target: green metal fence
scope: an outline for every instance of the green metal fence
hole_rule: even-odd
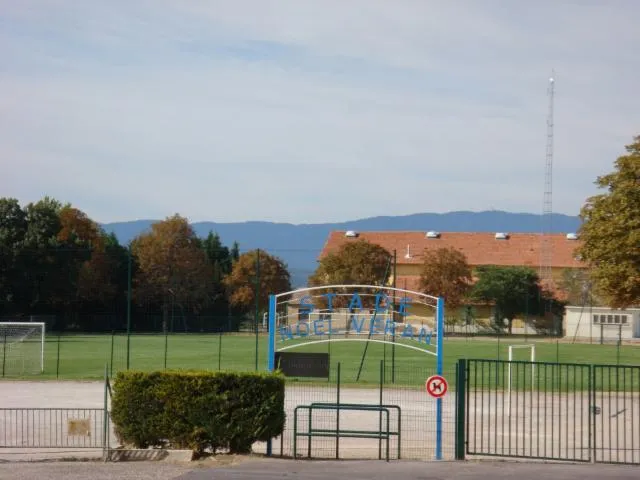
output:
[[[487,360],[459,360],[458,367],[457,427],[456,458],[463,458],[467,455],[482,456],[515,457],[566,461],[640,464],[640,366],[618,366]]]

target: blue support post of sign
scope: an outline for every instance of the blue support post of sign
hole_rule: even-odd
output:
[[[436,308],[437,340],[437,357],[436,374],[442,376],[443,374],[443,347],[444,325],[444,299],[438,296]],[[436,451],[435,455],[437,461],[442,459],[442,397],[436,399]]]
[[[272,294],[269,297],[268,329],[268,371],[273,372],[275,368],[275,338],[277,325],[276,324],[276,296]],[[267,456],[272,456],[272,439],[270,438],[267,442],[267,447],[266,452]]]
[[[268,371],[271,372],[275,369],[275,338],[277,325],[276,324],[276,296],[272,294],[269,297],[268,329]]]

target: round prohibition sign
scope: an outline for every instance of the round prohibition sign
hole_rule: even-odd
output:
[[[448,386],[447,382],[445,378],[439,375],[433,375],[427,379],[425,386],[428,394],[435,398],[440,398],[444,396],[447,392]]]

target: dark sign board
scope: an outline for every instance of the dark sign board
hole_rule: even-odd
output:
[[[289,352],[276,352],[275,357],[275,367],[281,371],[285,376],[294,377],[310,377],[329,378],[329,353],[311,353]]]

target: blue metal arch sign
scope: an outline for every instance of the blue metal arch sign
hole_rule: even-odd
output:
[[[443,375],[444,298],[404,289],[367,285],[326,285],[311,287],[270,295],[269,302],[268,370],[274,371],[277,339],[284,345],[276,350],[280,352],[288,349],[315,343],[347,341],[358,341],[392,343],[385,340],[379,340],[375,336],[407,338],[417,341],[417,345],[395,344],[403,347],[418,350],[436,356],[436,375]],[[435,309],[435,330],[422,324],[418,326],[410,324],[411,310],[419,305]],[[436,459],[442,459],[442,398],[436,398]],[[436,339],[435,352],[424,349],[423,345],[431,345],[434,335]],[[296,322],[289,322],[292,316],[286,309],[293,306]],[[336,298],[341,298],[342,308],[335,308]],[[310,340],[303,343],[289,342],[296,339]],[[345,317],[336,323],[335,315]],[[306,320],[300,321],[300,316]]]

